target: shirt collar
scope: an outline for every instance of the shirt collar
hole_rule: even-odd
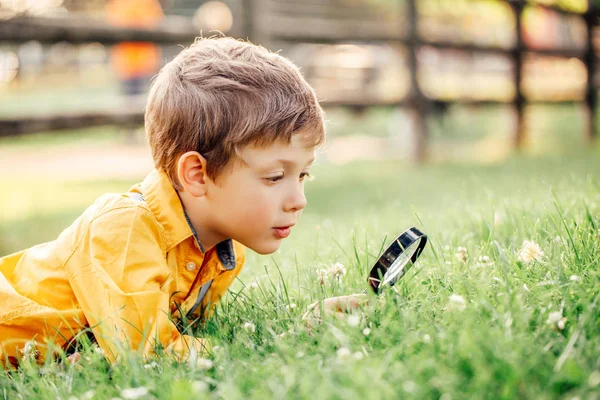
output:
[[[155,169],[147,176],[141,184],[141,192],[145,201],[165,231],[166,250],[169,251],[174,247],[191,236],[193,234],[189,224],[187,223],[182,204],[177,194],[168,177],[164,171]]]
[[[155,169],[148,175],[140,185],[141,193],[145,201],[165,231],[166,251],[170,251],[171,249],[190,237],[194,236],[198,248],[201,252],[205,252],[199,241],[196,233],[184,210],[180,199],[175,189],[164,171]],[[219,259],[225,270],[232,270],[236,264],[233,244],[231,238],[221,242],[216,245],[216,251]]]

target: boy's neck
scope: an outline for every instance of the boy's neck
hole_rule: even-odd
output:
[[[205,253],[214,247],[219,243],[227,239],[210,228],[213,226],[210,218],[210,210],[202,210],[202,203],[198,204],[197,199],[192,198],[190,194],[184,191],[178,193],[184,210],[191,225],[196,234],[196,237],[200,245]],[[192,202],[194,203],[192,207]]]

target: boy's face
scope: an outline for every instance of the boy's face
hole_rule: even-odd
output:
[[[304,182],[315,159],[315,147],[306,147],[300,135],[296,133],[289,144],[278,142],[266,147],[247,146],[239,152],[240,160],[232,161],[233,165],[227,168],[207,189],[206,198],[212,211],[212,228],[218,230],[218,234],[235,240],[261,254],[272,253],[278,249],[282,240],[290,234],[291,227],[296,224],[301,213],[307,203],[304,193]]]

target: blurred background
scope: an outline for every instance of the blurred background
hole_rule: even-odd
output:
[[[229,0],[0,0],[0,252],[0,256],[43,240],[52,240],[95,196],[108,191],[126,190],[130,184],[143,178],[153,165],[145,142],[142,123],[145,98],[151,77],[196,37],[218,33],[251,40],[285,56],[297,64],[317,92],[327,113],[329,139],[320,159],[322,164],[338,166],[356,162],[398,161],[398,165],[425,166],[463,163],[467,165],[502,165],[515,156],[549,156],[573,160],[584,154],[597,154],[597,57],[600,45],[598,3],[586,0]]]

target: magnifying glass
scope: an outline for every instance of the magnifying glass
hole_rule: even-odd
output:
[[[395,241],[384,251],[372,268],[368,279],[369,285],[376,294],[380,294],[386,287],[393,286],[398,280],[402,278],[419,257],[426,245],[427,241],[427,236],[413,226],[397,237]],[[358,295],[350,295],[325,299],[323,303],[326,309],[341,311],[346,311],[357,306],[361,302],[355,297]],[[302,317],[306,322],[309,328],[322,321],[320,314],[319,302],[313,303]],[[368,289],[361,294],[366,294]]]
[[[411,227],[400,235],[382,254],[372,268],[368,279],[369,285],[376,294],[380,294],[383,289],[388,286],[393,286],[397,281],[403,277],[416,261],[425,247],[427,242],[427,236],[416,228]]]

